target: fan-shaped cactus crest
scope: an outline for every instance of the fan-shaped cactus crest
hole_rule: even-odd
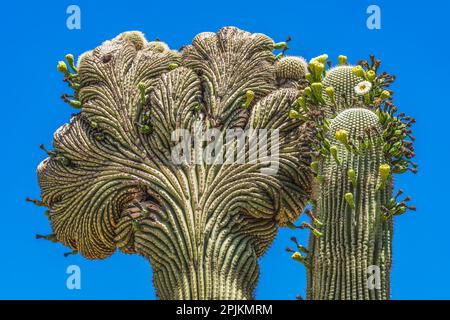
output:
[[[81,111],[54,133],[53,149],[37,169],[43,205],[47,206],[55,239],[90,259],[103,259],[114,253],[117,248],[126,253],[137,253],[149,259],[154,273],[154,284],[158,296],[163,299],[251,299],[258,279],[258,260],[274,239],[278,226],[295,221],[310,196],[310,155],[303,146],[300,126],[302,122],[288,116],[305,81],[306,63],[302,60],[285,60],[278,62],[273,50],[284,47],[262,34],[252,34],[229,26],[215,33],[200,33],[180,52],[159,41],[148,42],[140,32],[126,32],[80,56],[76,67],[71,56],[67,59],[71,70],[62,62],[58,67],[74,91],[73,97],[65,96],[66,101]],[[225,143],[215,145],[210,161],[203,160],[213,141],[209,135],[213,128],[217,142],[232,130],[245,133],[250,140],[265,132],[269,152],[238,146],[236,140],[222,139]],[[179,133],[190,133],[189,141]]]

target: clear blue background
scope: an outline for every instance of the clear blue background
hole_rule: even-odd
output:
[[[62,257],[68,250],[61,245],[35,240],[35,233],[51,233],[43,210],[23,201],[26,196],[40,197],[34,169],[45,156],[38,147],[41,142],[50,145],[54,130],[67,121],[73,111],[58,98],[67,90],[55,68],[56,62],[69,52],[77,55],[126,30],[143,30],[149,39],[161,38],[175,48],[188,43],[198,32],[218,30],[221,26],[232,25],[254,32],[266,33],[277,41],[282,41],[291,34],[290,53],[310,58],[325,52],[335,59],[340,54],[347,54],[352,63],[373,53],[383,60],[383,68],[398,75],[395,99],[400,108],[418,119],[415,127],[417,160],[420,164],[420,173],[415,176],[408,174],[398,178],[395,185],[405,187],[419,210],[395,219],[394,259],[392,278],[392,297],[396,299],[450,299],[450,215],[448,207],[449,155],[448,131],[449,127],[449,18],[450,6],[448,1],[343,1],[234,1],[109,1],[34,1],[17,3],[3,2],[0,8],[1,38],[0,116],[1,148],[0,193],[2,197],[0,227],[0,298],[89,299],[151,299],[155,297],[151,282],[151,269],[142,257],[117,254],[105,261],[88,261],[79,256]],[[261,275],[256,294],[257,299],[293,299],[297,293],[304,295],[305,277],[302,267],[290,260],[284,249],[293,234],[306,243],[306,234],[299,231],[282,230],[267,254],[261,260]],[[366,28],[366,8],[371,4],[380,5],[382,12],[382,29],[372,31]],[[71,264],[80,265],[82,272],[82,290],[66,289],[66,268]],[[81,7],[81,30],[67,30],[66,25],[66,7],[75,3]]]

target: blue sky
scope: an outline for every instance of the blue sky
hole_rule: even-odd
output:
[[[4,2],[0,14],[2,46],[0,57],[2,62],[0,136],[2,146],[0,192],[3,197],[0,224],[0,298],[49,299],[154,299],[150,266],[142,257],[117,254],[105,261],[89,261],[79,256],[63,257],[67,249],[60,245],[35,240],[35,233],[50,233],[50,228],[43,211],[23,201],[26,196],[39,197],[35,168],[45,155],[38,147],[41,142],[50,145],[53,132],[69,119],[72,110],[58,98],[66,89],[54,66],[68,52],[77,55],[126,30],[142,30],[149,39],[159,38],[175,48],[190,42],[194,35],[203,31],[215,31],[223,26],[232,25],[254,32],[263,32],[280,42],[291,34],[290,53],[310,58],[325,52],[336,60],[339,54],[345,54],[354,62],[374,52],[383,62],[383,69],[397,75],[395,101],[402,110],[418,119],[415,128],[417,159],[421,171],[415,176],[407,174],[396,179],[396,185],[403,187],[419,210],[395,219],[394,250],[392,280],[392,298],[397,299],[450,299],[450,213],[443,203],[448,197],[449,169],[448,120],[450,116],[448,79],[450,75],[448,33],[449,1],[430,0],[418,2],[408,1],[272,1],[197,1],[109,1],[35,1],[28,3]],[[268,252],[261,260],[261,275],[256,294],[257,299],[293,299],[296,294],[304,294],[305,280],[303,268],[291,260],[284,250],[293,234],[306,243],[306,234],[299,231],[282,230]],[[81,290],[67,290],[65,269],[72,264],[79,265],[82,271]],[[66,29],[66,9],[71,3],[81,7],[81,30]],[[381,7],[381,30],[366,29],[366,9],[372,3]]]

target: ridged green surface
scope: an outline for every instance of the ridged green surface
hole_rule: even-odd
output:
[[[106,259],[118,248],[127,253],[138,253],[151,262],[157,296],[163,299],[251,299],[259,276],[258,259],[267,249],[275,237],[278,227],[296,219],[310,196],[311,174],[306,168],[310,161],[309,154],[299,147],[299,121],[288,119],[288,112],[297,99],[297,90],[278,87],[275,71],[274,42],[264,34],[253,34],[228,26],[215,33],[200,33],[181,53],[170,49],[162,41],[147,42],[139,32],[122,34],[80,57],[75,82],[80,84],[74,95],[81,103],[81,111],[55,133],[53,142],[54,150],[37,168],[43,204],[49,208],[53,232],[57,240],[90,259]],[[170,138],[176,128],[203,133],[208,128],[222,130],[236,128],[280,130],[279,169],[271,176],[260,171],[272,164],[269,157],[261,156],[256,163],[226,165],[215,161],[209,164],[196,162],[206,146],[199,144],[192,150],[190,163],[177,164],[171,159],[176,143]],[[250,157],[254,151],[247,150],[236,153],[239,160]],[[221,151],[231,145],[223,145]]]
[[[356,75],[352,72],[353,66],[347,65],[343,65],[341,66],[337,66],[330,69],[326,72],[326,75],[323,80],[323,86],[324,90],[328,87],[333,87],[335,92],[335,97],[337,108],[334,108],[336,113],[337,113],[353,105],[353,98],[357,97],[355,90],[357,84],[364,80]],[[325,100],[328,107],[326,111],[327,115],[331,115],[332,103],[324,91],[323,95]]]
[[[379,176],[379,166],[386,163],[380,140],[382,129],[376,114],[370,110],[359,108],[343,110],[331,123],[328,138],[332,146],[337,146],[339,165],[330,155],[320,162],[318,176],[323,179],[320,185],[320,196],[318,197],[315,215],[325,226],[321,229],[323,236],[318,238],[311,234],[309,262],[311,267],[308,271],[309,283],[307,294],[309,299],[388,299],[390,294],[391,247],[392,239],[392,219],[384,219],[380,207],[386,206],[391,198],[392,189],[390,180],[384,188],[378,188]],[[358,136],[365,135],[371,146],[357,154],[348,151],[346,147],[335,138],[337,130],[346,130],[350,140],[357,141]],[[369,277],[368,266],[378,266],[380,270],[381,288],[371,289],[367,286]],[[354,210],[344,197],[348,193],[352,193],[355,205]],[[350,168],[356,172],[356,183],[354,186],[348,176]],[[365,134],[370,128],[370,135]],[[359,146],[358,142],[354,145]]]
[[[307,67],[308,67],[307,63],[305,59],[301,57],[290,56],[286,56],[281,58],[275,65],[276,69],[276,74],[277,78],[282,79],[298,80],[303,79],[308,71]]]

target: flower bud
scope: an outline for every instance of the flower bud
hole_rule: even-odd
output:
[[[304,89],[304,93],[308,98],[312,98],[313,97],[312,95],[312,91],[311,87],[307,87]]]
[[[323,233],[314,228],[311,229],[311,230],[314,236],[319,238],[322,237],[323,237]]]
[[[311,163],[310,166],[312,170],[316,173],[318,172],[319,167],[319,163],[316,161],[315,161]]]
[[[246,109],[248,108],[253,100],[255,95],[254,93],[255,92],[251,90],[247,90],[245,96],[246,94],[246,100],[243,104],[242,107]]]
[[[379,166],[379,170],[380,178],[382,183],[386,182],[390,175],[391,168],[390,167],[388,164],[383,164]]]
[[[335,96],[334,98],[335,91],[333,87],[332,86],[325,88],[325,91],[330,100],[333,102],[335,101]]]
[[[344,196],[345,199],[349,205],[352,209],[355,209],[355,206],[353,193],[346,193]]]
[[[76,69],[74,58],[72,54],[67,54],[65,57],[67,62],[72,69],[72,70],[76,72],[77,71],[77,67]]]
[[[382,100],[387,99],[389,99],[391,96],[390,92],[387,90],[383,90],[380,96],[380,97]]]
[[[337,130],[335,136],[338,141],[347,146],[348,144],[348,132],[345,130]]]
[[[64,74],[68,74],[69,73],[66,63],[63,61],[59,61],[57,66],[57,70]]]
[[[312,91],[315,97],[320,100],[322,99],[322,95],[323,85],[321,82],[316,82],[311,84]]]
[[[366,75],[368,80],[371,81],[375,80],[376,76],[376,75],[375,71],[371,70],[367,71]]]
[[[356,173],[354,169],[349,169],[348,172],[348,176],[354,188],[356,185]]]
[[[76,100],[69,100],[69,102],[70,106],[77,109],[81,108],[81,102]]]
[[[287,46],[286,42],[278,42],[280,43],[275,43],[274,45],[274,49],[277,50],[283,49]]]
[[[330,148],[330,152],[332,156],[338,165],[340,164],[340,162],[338,156],[338,151],[336,146],[331,146]]]
[[[359,65],[358,65],[356,66],[352,69],[352,72],[357,76],[365,79],[366,75],[365,77],[365,72],[363,68]]]
[[[317,61],[323,64],[325,64],[326,60],[328,59],[328,55],[327,54],[323,54],[317,57],[312,59],[313,61]]]
[[[299,97],[297,100],[297,105],[305,111],[307,111],[306,106],[306,105],[305,101],[303,97]]]
[[[178,66],[179,65],[175,63],[170,63],[172,64],[169,64],[168,68],[170,69],[168,70],[173,70],[177,68]]]
[[[292,119],[299,119],[300,117],[300,113],[297,111],[293,109],[292,108],[289,112],[289,118]]]
[[[346,65],[348,64],[347,59],[348,61],[347,56],[341,55],[338,57],[338,61],[339,65]]]

